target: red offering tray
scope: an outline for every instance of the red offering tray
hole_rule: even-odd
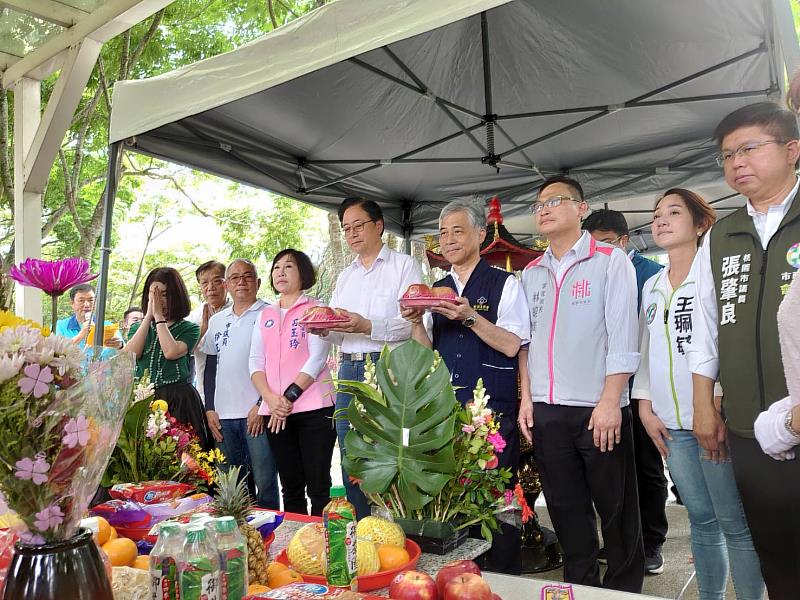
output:
[[[405,549],[408,551],[410,558],[409,562],[400,567],[362,576],[358,576],[357,588],[359,592],[366,592],[388,587],[395,576],[402,571],[412,569],[414,569],[421,554],[421,548],[413,541],[406,538]],[[309,583],[326,584],[327,582],[325,576],[316,576],[300,573],[304,581]],[[275,560],[291,567],[285,548],[278,555]]]
[[[341,325],[342,323],[346,323],[350,320],[346,318],[340,318],[342,319],[310,320],[306,321],[300,320],[299,323],[300,325],[307,328],[322,329],[327,329],[335,327]]]
[[[457,303],[455,299],[440,296],[438,297],[427,297],[405,298],[400,298],[400,306],[404,308],[426,308],[426,309],[438,306],[444,302],[455,304]]]

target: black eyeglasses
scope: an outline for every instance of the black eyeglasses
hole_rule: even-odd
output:
[[[345,236],[348,236],[352,233],[359,233],[363,232],[365,225],[368,223],[374,222],[374,220],[367,220],[367,221],[352,223],[354,224],[342,227],[342,230]]]

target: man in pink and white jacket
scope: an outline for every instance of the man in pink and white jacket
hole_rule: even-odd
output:
[[[531,342],[528,351],[520,351],[521,404],[518,418],[523,435],[532,441],[549,513],[565,555],[565,582],[640,593],[644,575],[644,554],[639,511],[628,382],[639,363],[636,276],[630,260],[622,250],[594,240],[588,232],[581,231],[581,220],[589,210],[579,182],[558,175],[542,183],[532,209],[538,229],[551,243],[545,253],[526,267],[521,278],[531,317]],[[599,547],[594,509],[599,513],[609,566],[602,583],[597,562]]]

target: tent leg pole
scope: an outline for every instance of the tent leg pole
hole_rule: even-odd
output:
[[[402,210],[402,227],[404,242],[404,252],[410,256],[412,252],[411,235],[413,228],[411,217],[411,203],[407,201],[403,203]]]
[[[95,359],[99,357],[103,341],[102,329],[105,319],[108,285],[109,266],[111,250],[111,242],[113,219],[113,214],[118,184],[119,163],[121,156],[121,142],[110,144],[108,156],[108,166],[104,202],[103,230],[101,239],[100,270],[100,275],[98,283],[95,308],[96,312],[96,320],[94,342],[93,346]]]

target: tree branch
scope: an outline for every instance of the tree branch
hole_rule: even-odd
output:
[[[8,91],[4,89],[0,89],[0,118],[3,122],[0,126],[0,179],[2,182],[2,195],[13,215],[14,208],[13,191],[13,179],[11,171],[11,147],[9,135],[9,122]]]
[[[165,9],[162,9],[153,16],[150,26],[145,34],[139,42],[130,57],[127,71],[122,79],[128,79],[131,71],[138,61],[143,51],[155,35],[162,20],[164,15]]]
[[[279,27],[274,8],[272,0],[267,0],[267,7],[269,15],[273,28],[273,29],[277,29]]]

